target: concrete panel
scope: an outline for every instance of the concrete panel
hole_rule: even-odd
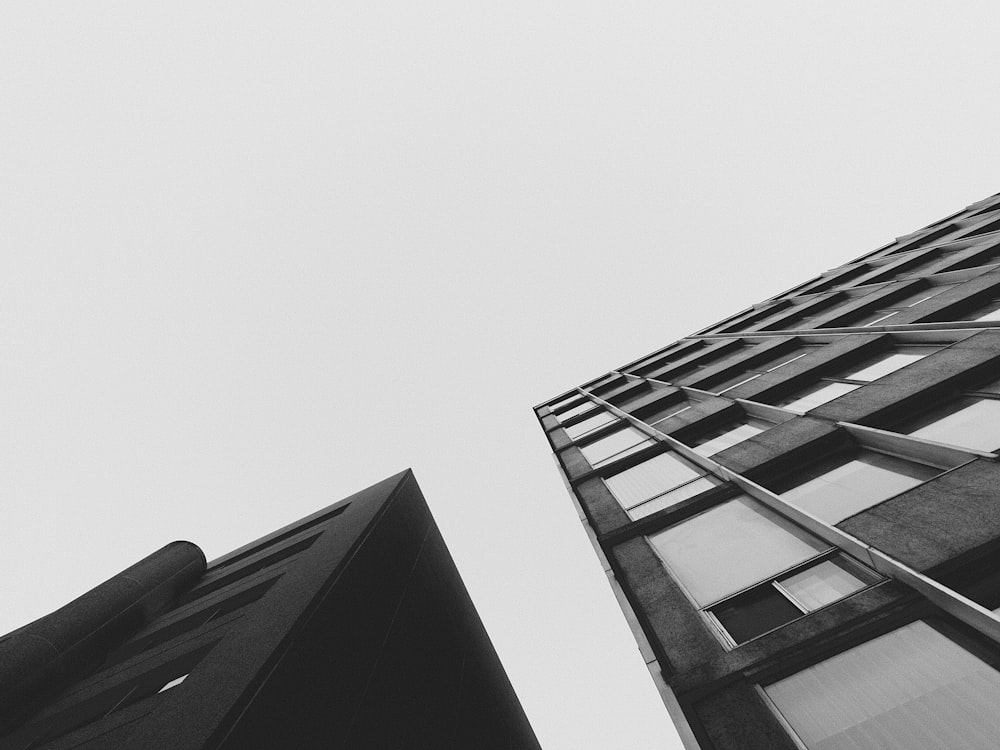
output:
[[[644,537],[638,537],[626,541],[610,550],[609,559],[613,561],[617,575],[622,579],[625,592],[631,592],[634,598],[633,604],[655,651],[666,660],[660,664],[669,683],[671,673],[686,671],[705,661],[719,656],[722,652],[722,645],[711,633],[694,606],[670,576]]]
[[[604,535],[629,524],[631,520],[600,477],[594,477],[583,482],[576,487],[577,496],[595,532],[599,535]]]
[[[887,427],[908,418],[993,365],[1000,364],[1000,333],[991,331],[978,334],[948,347],[811,411],[810,415],[838,421],[846,421],[876,427]]]
[[[984,301],[997,292],[1000,285],[1000,269],[996,269],[958,285],[918,305],[912,310],[900,315],[899,323],[946,321],[957,319],[971,306],[975,305],[977,300]]]
[[[796,745],[752,686],[744,682],[737,682],[723,688],[695,703],[693,709],[699,723],[704,729],[713,750],[796,750]]]
[[[773,403],[815,382],[821,376],[833,373],[851,364],[889,348],[892,339],[883,333],[845,335],[799,359],[727,393],[731,397]]]
[[[917,570],[929,570],[957,556],[971,552],[1000,538],[1000,464],[981,458],[840,522],[838,527]]]
[[[846,434],[842,434],[834,424],[806,417],[797,417],[777,425],[749,439],[716,454],[711,458],[720,464],[757,482],[762,482],[774,476],[793,470],[815,458],[823,452],[846,447],[850,442]]]

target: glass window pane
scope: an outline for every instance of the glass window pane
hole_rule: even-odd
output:
[[[804,613],[769,584],[751,590],[711,609],[712,612],[731,637],[735,643],[739,644],[800,617]]]
[[[935,411],[920,421],[921,426],[910,430],[907,434],[925,439],[983,451],[991,452],[1000,448],[1000,400],[964,398],[948,406],[944,411]]]
[[[805,412],[835,399],[860,387],[858,385],[835,382],[821,382],[796,396],[780,402],[776,405],[797,411]]]
[[[593,408],[594,404],[589,401],[585,401],[580,404],[566,411],[556,415],[560,421],[565,421],[581,414]]]
[[[1000,744],[1000,673],[924,622],[918,621],[837,655],[763,688],[809,750],[906,750],[938,748],[953,750],[995,750]]]
[[[780,580],[781,586],[792,595],[795,600],[809,611],[813,611],[836,601],[869,585],[874,579],[862,579],[860,570],[835,558],[823,561],[791,576]]]
[[[890,303],[885,304],[885,309],[899,309],[911,307],[934,296],[942,291],[943,287],[933,287],[919,290]],[[939,260],[935,256],[934,261]],[[913,268],[912,266],[907,272]]]
[[[664,421],[685,411],[693,407],[689,405],[679,407],[674,407],[667,409],[665,409],[663,415],[653,415],[656,417],[647,417],[647,423],[652,426]],[[655,421],[648,421],[652,419]]]
[[[580,422],[565,427],[565,431],[570,438],[575,439],[598,428],[616,421],[616,417],[610,413],[602,411],[594,416],[587,418]]]
[[[985,312],[980,313],[971,318],[976,321],[995,321],[1000,320],[1000,305],[993,301],[990,308]]]
[[[909,303],[907,306],[912,307],[937,295],[955,286],[954,284],[949,284],[945,285],[936,285],[926,292],[925,296],[922,296],[921,298]]]
[[[744,373],[734,378],[727,380],[715,387],[715,392],[721,394],[734,389],[739,386],[752,381],[760,377],[760,374],[755,374],[748,376]]]
[[[763,420],[748,419],[745,423],[734,426],[728,426],[722,429],[701,437],[693,447],[696,453],[703,456],[711,456],[758,434],[774,425]]]
[[[937,351],[937,347],[921,347],[919,350],[915,348],[907,351],[880,355],[875,360],[870,360],[860,368],[840,375],[846,379],[873,381],[923,358],[929,354]]]
[[[977,387],[971,390],[981,391],[988,393],[1000,394],[1000,380],[993,380],[993,381]]]
[[[892,311],[888,312],[884,311],[877,311],[862,318],[852,325],[862,327],[868,327],[876,325],[898,314],[900,311]]]
[[[939,473],[936,468],[877,453],[865,453],[780,494],[785,500],[829,523],[837,523],[854,514],[879,503],[917,485]]]
[[[828,545],[745,495],[712,508],[649,537],[650,541],[673,573],[700,606],[704,606],[773,576],[827,549]]]
[[[706,476],[688,483],[639,505],[633,507],[626,512],[634,520],[648,516],[664,508],[669,507],[684,500],[699,494],[721,484],[721,481],[711,476]]]
[[[575,393],[554,403],[549,405],[550,411],[555,412],[567,406],[571,403],[580,398],[579,394]]]
[[[675,453],[668,452],[652,458],[604,480],[623,508],[627,509],[694,479],[703,474],[701,470]]]
[[[765,366],[763,370],[765,372],[770,372],[778,369],[805,356],[810,352],[807,351],[799,351],[801,352],[789,353],[781,356],[777,359]]]
[[[691,407],[686,402],[676,403],[677,402],[666,405],[651,405],[647,414],[645,409],[635,411],[636,415],[641,414],[641,418],[648,424],[653,424]]]

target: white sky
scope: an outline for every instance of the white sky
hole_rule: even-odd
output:
[[[194,540],[211,558],[412,465],[545,750],[673,748],[668,720],[556,473],[532,405],[999,190],[995,33],[1000,7],[988,4],[875,3],[311,2],[7,3],[0,29],[0,456],[2,633],[42,615],[175,538]]]

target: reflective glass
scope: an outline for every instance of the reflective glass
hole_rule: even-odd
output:
[[[971,390],[986,392],[989,393],[1000,394],[1000,380],[994,380],[979,386]]]
[[[566,411],[556,415],[561,422],[582,414],[595,406],[592,402],[586,400],[578,405],[571,408]]]
[[[920,620],[827,659],[763,688],[771,700],[808,750],[995,750],[1000,744],[1000,672]]]
[[[986,312],[981,313],[975,316],[972,320],[979,321],[995,321],[1000,320],[1000,304],[994,302],[990,309]]]
[[[898,314],[900,311],[892,311],[888,312],[882,311],[878,311],[861,319],[853,325],[861,327],[870,327],[880,323]]]
[[[838,376],[847,379],[873,381],[923,358],[929,354],[937,351],[937,347],[923,347],[910,350],[880,355],[877,359],[868,361],[863,367]]]
[[[743,373],[738,376],[725,381],[717,386],[715,392],[721,394],[726,392],[746,383],[761,377],[760,373],[747,376]]]
[[[763,420],[749,418],[744,423],[727,427],[702,437],[703,442],[696,443],[693,448],[697,454],[704,456],[711,456],[737,444],[764,431],[773,425]]]
[[[791,353],[783,355],[764,369],[764,372],[770,372],[778,369],[805,356],[810,352],[805,351],[803,352]]]
[[[187,674],[171,680],[159,688],[158,692],[162,693],[175,687],[181,684],[189,676]]]
[[[574,393],[574,394],[567,397],[550,405],[549,407],[552,412],[555,412],[567,406],[571,403],[579,398],[579,394]]]
[[[666,408],[655,414],[646,417],[647,424],[655,425],[691,408],[693,408],[689,405],[681,406],[674,405],[673,407]]]
[[[934,412],[920,421],[920,426],[907,432],[911,436],[972,449],[992,452],[1000,448],[1000,400],[963,398],[941,411]]]
[[[699,494],[721,484],[719,480],[711,476],[704,476],[654,498],[648,501],[633,507],[626,512],[634,520],[648,516],[664,508],[669,507],[684,500]]]
[[[643,433],[632,427],[627,427],[581,447],[581,451],[593,468],[614,458],[620,458],[642,449],[653,442]]]
[[[791,410],[805,412],[835,399],[860,387],[858,385],[835,382],[821,382],[795,397],[788,399],[777,404]]]
[[[718,605],[711,610],[719,622],[723,626],[735,643],[739,644],[802,616],[803,612],[770,584],[753,589]]]
[[[809,611],[813,611],[847,596],[867,586],[872,581],[860,578],[860,571],[835,558],[823,561],[804,570],[780,580],[780,584],[795,600]]]
[[[633,467],[605,479],[605,483],[619,501],[623,508],[627,509],[674,488],[703,474],[701,470],[675,453],[667,452],[656,456]]]
[[[598,428],[611,423],[617,419],[611,414],[603,411],[595,415],[581,421],[581,422],[566,426],[565,431],[570,438],[575,439]]]
[[[785,500],[829,523],[835,523],[911,488],[938,474],[940,470],[933,467],[878,453],[866,453],[824,472],[780,494]]]
[[[700,606],[706,606],[735,592],[772,577],[828,548],[824,542],[786,520],[747,496],[742,496],[712,508],[648,537],[672,573]]]

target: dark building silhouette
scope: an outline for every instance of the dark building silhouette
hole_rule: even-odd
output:
[[[660,692],[688,748],[723,750],[993,750],[1000,741],[1000,464],[1000,200],[998,194],[543,403],[535,411]]]
[[[406,471],[207,564],[199,548],[185,541],[170,544],[61,609],[0,639],[0,750],[137,749],[170,750],[475,748],[538,750],[538,744],[411,473]]]

